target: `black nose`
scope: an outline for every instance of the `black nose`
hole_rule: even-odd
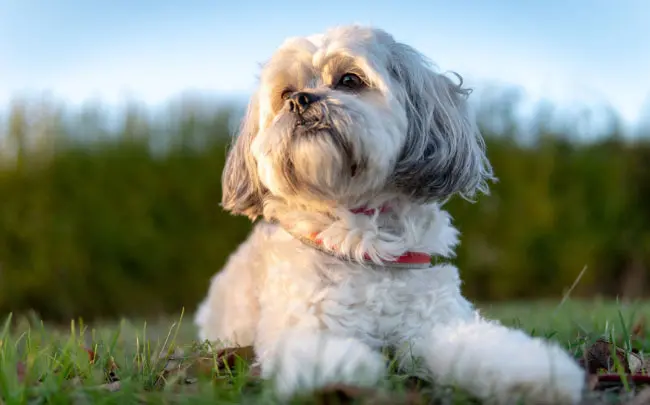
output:
[[[297,92],[290,96],[288,100],[289,106],[289,111],[297,113],[302,113],[312,104],[318,101],[321,98],[317,95],[312,93],[304,92]]]

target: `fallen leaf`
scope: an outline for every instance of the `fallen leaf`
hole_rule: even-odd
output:
[[[249,363],[255,359],[255,354],[253,346],[241,346],[243,347],[226,348],[219,351],[216,356],[218,363],[218,367],[229,368],[235,368],[237,360],[239,358]]]
[[[112,356],[107,359],[107,360],[104,366],[105,374],[105,379],[107,383],[111,383],[119,381],[120,379],[117,375],[117,371],[119,367]],[[87,352],[90,364],[94,364],[99,358],[99,356],[95,350],[88,348],[83,349]]]
[[[97,353],[94,350],[86,348],[86,352],[88,353],[89,359],[90,364],[94,364],[94,363],[98,357]]]
[[[639,374],[644,373],[648,367],[647,360],[645,362],[640,354],[632,352],[628,354],[628,361],[630,373],[635,374]]]
[[[182,362],[183,362],[182,358],[177,358],[173,355],[170,355],[166,360],[165,364],[159,374],[154,383],[154,387],[161,388],[168,384],[169,380],[175,380],[178,378],[177,375],[181,369]]]
[[[188,368],[187,372],[190,377],[189,378],[201,377],[210,378],[214,375],[214,359],[211,357],[207,357],[201,356],[194,359]]]
[[[155,387],[161,388],[164,386],[172,384],[179,385],[190,385],[195,384],[200,376],[211,378],[213,374],[214,364],[214,358],[208,357],[196,353],[185,355],[180,351],[176,351],[175,354],[171,354],[165,361],[165,363],[154,384]]]
[[[196,385],[200,378],[210,379],[217,384],[231,384],[230,372],[236,368],[239,359],[250,366],[248,376],[253,381],[260,376],[261,371],[258,365],[251,364],[255,356],[253,348],[249,346],[220,349],[216,354],[209,354],[201,350],[195,350],[191,353],[185,354],[181,351],[176,350],[165,358],[164,356],[158,357],[164,362],[161,367],[153,386],[158,389],[168,386],[174,385],[173,391],[185,390],[187,386]]]
[[[595,343],[585,350],[584,357],[578,361],[584,369],[588,372],[587,381],[587,385],[591,391],[602,391],[612,389],[620,389],[627,385],[634,387],[650,385],[650,376],[645,374],[649,364],[637,353],[627,353],[626,351],[603,339],[599,339]],[[624,374],[622,375],[615,365],[617,358],[623,368]],[[614,359],[612,352],[616,355]]]
[[[612,357],[613,350],[620,363],[623,367],[625,373],[630,373],[630,367],[627,353],[622,349],[603,339],[598,339],[593,345],[586,349],[583,358],[578,361],[586,371],[591,374],[598,374],[601,370],[610,371],[618,371],[614,369],[616,363]]]

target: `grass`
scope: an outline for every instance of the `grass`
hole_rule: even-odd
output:
[[[242,359],[218,368],[219,360],[202,345],[194,341],[195,331],[190,320],[181,315],[176,319],[162,318],[151,321],[131,320],[84,325],[81,321],[71,322],[69,327],[53,326],[28,317],[18,319],[9,317],[0,328],[0,405],[22,404],[97,403],[105,404],[156,403],[205,403],[216,404],[239,403],[270,404],[276,402],[267,384],[250,376],[249,364]],[[577,357],[582,355],[584,347],[599,338],[615,339],[620,347],[630,350],[634,348],[643,353],[650,349],[650,342],[644,333],[641,339],[632,339],[630,331],[639,318],[650,317],[650,303],[643,302],[632,304],[597,300],[588,302],[568,301],[560,305],[550,302],[515,302],[504,304],[479,306],[486,316],[500,320],[505,324],[520,327],[531,334],[557,340]],[[412,384],[412,379],[392,373],[382,387],[387,391],[403,396]],[[468,403],[469,399],[457,392],[456,403]],[[425,386],[431,396],[439,395],[435,388]],[[97,354],[96,361],[91,361],[87,347]],[[300,403],[314,402],[317,397],[301,398]]]

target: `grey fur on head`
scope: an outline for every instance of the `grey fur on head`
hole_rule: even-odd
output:
[[[399,43],[383,30],[356,26],[334,28],[321,35],[287,40],[263,67],[259,87],[251,100],[239,133],[229,151],[222,178],[223,192],[222,206],[233,213],[245,215],[252,219],[263,215],[265,203],[271,200],[295,206],[343,206],[376,205],[382,201],[399,198],[421,203],[443,200],[457,193],[468,199],[478,192],[488,193],[487,180],[495,180],[485,152],[484,142],[468,110],[466,100],[470,91],[457,84],[435,71],[431,62],[410,46]]]
[[[406,141],[390,182],[400,191],[412,198],[426,202],[439,199],[445,199],[457,193],[466,198],[473,197],[477,191],[489,193],[487,180],[495,180],[491,166],[486,156],[484,141],[467,108],[466,98],[472,92],[462,87],[463,81],[461,76],[456,74],[460,84],[455,84],[446,76],[434,72],[431,62],[410,46],[397,43],[392,47],[392,72],[403,86],[406,96],[406,108],[409,125]]]

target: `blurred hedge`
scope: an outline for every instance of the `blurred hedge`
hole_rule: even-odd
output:
[[[55,103],[15,103],[6,123],[0,158],[0,313],[33,309],[48,319],[126,315],[143,315],[178,310],[182,305],[191,311],[206,292],[208,281],[251,228],[246,219],[229,216],[220,210],[220,176],[228,134],[240,115],[226,108],[209,108],[199,103],[182,103],[156,115],[132,105],[115,118],[93,105],[71,115]],[[542,124],[528,128],[528,143],[518,142],[521,128],[508,124],[508,114],[497,130],[485,118],[494,116],[495,106],[488,106],[481,122],[488,141],[488,152],[500,181],[476,205],[454,199],[448,206],[463,234],[457,262],[464,275],[466,292],[472,299],[493,300],[520,298],[559,297],[586,264],[588,268],[573,295],[642,295],[649,283],[646,274],[650,259],[650,144],[646,141],[625,142],[616,128],[594,143],[576,142],[570,128],[552,130]],[[512,107],[496,106],[507,113]]]

